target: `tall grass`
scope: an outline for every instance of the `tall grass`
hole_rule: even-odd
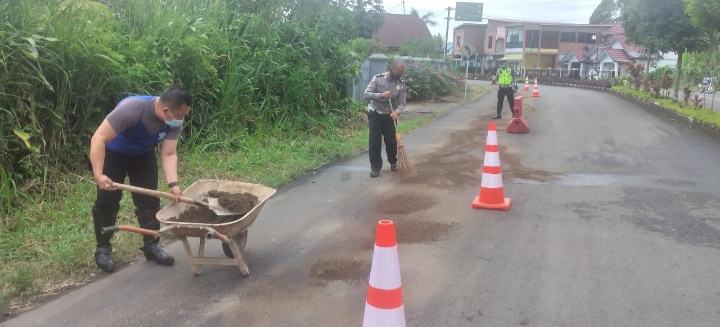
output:
[[[326,124],[347,107],[344,84],[353,73],[351,52],[341,45],[357,35],[355,13],[348,10],[349,2],[337,0],[271,1],[231,0],[115,0],[104,3],[86,0],[0,0],[0,151],[0,165],[6,170],[0,189],[8,189],[11,184],[29,186],[28,191],[40,186],[40,178],[48,168],[51,178],[59,172],[76,171],[87,164],[87,145],[92,132],[120,99],[131,94],[157,94],[171,84],[184,84],[196,97],[185,134],[191,145],[211,149],[240,147],[243,135],[255,133],[259,130],[310,130],[315,124]]]

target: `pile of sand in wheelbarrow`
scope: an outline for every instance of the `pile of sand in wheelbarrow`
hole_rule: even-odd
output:
[[[169,221],[179,222],[200,223],[207,223],[218,224],[236,220],[245,215],[257,205],[259,201],[257,196],[249,193],[233,193],[213,190],[208,192],[209,197],[218,198],[218,204],[229,211],[238,214],[230,216],[217,216],[214,211],[208,208],[196,206],[191,206],[177,217],[171,217]],[[207,199],[202,200],[207,202]]]

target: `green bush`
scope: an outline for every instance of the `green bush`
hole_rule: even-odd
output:
[[[407,86],[408,101],[438,100],[442,97],[452,95],[458,87],[463,86],[464,81],[458,74],[451,70],[444,70],[436,68],[435,64],[430,62],[411,62],[406,65],[404,79]]]
[[[625,86],[627,82],[628,84],[629,78],[626,76],[622,76],[618,77],[610,78],[612,86]]]
[[[674,66],[664,66],[654,70],[648,74],[648,80],[657,81],[655,80],[660,80],[662,79],[664,75],[668,75],[672,78],[674,78],[676,70]]]
[[[3,169],[0,190],[19,189],[38,191],[57,173],[77,172],[86,166],[89,138],[102,119],[123,97],[134,94],[158,94],[170,84],[183,84],[193,93],[195,101],[181,141],[205,149],[216,147],[229,150],[242,148],[238,140],[261,129],[285,131],[305,130],[334,123],[348,107],[344,83],[356,73],[351,47],[344,46],[349,40],[368,36],[361,33],[378,22],[364,11],[368,0],[352,4],[319,0],[287,1],[219,0],[168,0],[164,1],[120,0],[101,2],[86,0],[40,0],[0,1],[0,165]]]

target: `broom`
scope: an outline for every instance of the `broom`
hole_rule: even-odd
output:
[[[401,140],[401,135],[397,131],[397,127],[398,119],[395,120],[396,130],[397,152],[398,163],[398,167],[401,177],[413,177],[417,175],[417,172],[414,165]],[[391,112],[395,111],[392,109],[392,102],[389,98],[390,102]]]

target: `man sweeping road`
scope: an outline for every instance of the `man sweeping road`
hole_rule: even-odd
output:
[[[369,156],[371,167],[371,177],[378,177],[383,164],[381,154],[382,138],[384,138],[386,149],[387,159],[391,166],[392,171],[398,171],[397,158],[397,147],[395,121],[406,106],[406,86],[401,78],[405,68],[404,62],[400,60],[394,60],[388,72],[374,76],[371,80],[364,93],[364,98],[371,101],[368,107],[369,141]],[[390,101],[392,101],[392,110]]]
[[[154,190],[158,189],[158,168],[155,151],[157,145],[162,142],[161,157],[163,170],[168,184],[169,192],[176,196],[176,201],[182,195],[177,176],[177,144],[184,118],[189,113],[192,97],[189,92],[180,86],[171,86],[158,97],[152,96],[133,96],[123,99],[101,124],[91,139],[90,156],[93,172],[97,185],[97,196],[92,211],[97,246],[95,254],[96,265],[106,272],[113,272],[115,268],[110,241],[113,233],[101,234],[101,228],[115,225],[122,195],[121,191],[116,189],[107,190],[105,186],[124,182],[127,175],[131,185]],[[160,224],[155,215],[161,209],[158,197],[133,193],[132,197],[139,226],[146,229],[159,230]],[[147,260],[154,261],[158,264],[168,266],[174,264],[174,259],[160,247],[158,238],[143,236],[143,244],[141,248]]]

